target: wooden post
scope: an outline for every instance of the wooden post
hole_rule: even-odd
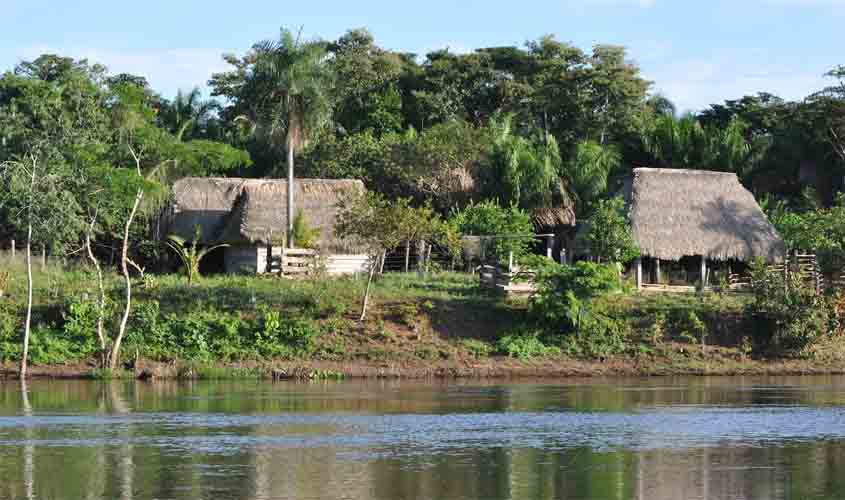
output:
[[[509,251],[508,268],[508,272],[511,273],[513,272],[513,265],[514,261],[513,252],[512,250],[510,253]]]
[[[642,266],[642,258],[638,257],[635,261],[636,275],[636,284],[637,290],[642,290],[643,281]]]
[[[701,256],[700,279],[700,287],[702,292],[706,289],[707,276],[707,267],[706,256]]]
[[[405,257],[404,272],[407,273],[409,272],[410,260],[410,240],[406,240],[405,251]]]
[[[12,239],[11,242],[11,256],[12,260],[14,260],[16,256],[16,243],[14,239]]]
[[[654,279],[656,284],[661,284],[661,276],[660,261],[659,257],[654,259],[655,264],[654,273]]]
[[[553,237],[547,235],[546,240],[546,255],[548,259],[553,259],[552,253],[553,249]]]

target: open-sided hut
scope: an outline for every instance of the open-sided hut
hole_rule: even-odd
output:
[[[287,180],[270,179],[212,178],[185,178],[176,182],[173,189],[173,202],[167,234],[175,234],[192,241],[199,227],[201,243],[207,245],[224,243],[229,245],[224,251],[224,267],[226,272],[264,273],[268,270],[272,256],[281,256],[287,230]],[[318,231],[316,247],[325,259],[328,272],[334,274],[350,273],[363,270],[368,259],[354,242],[338,239],[334,233],[338,200],[349,193],[364,190],[363,182],[355,180],[296,179],[294,196],[296,211],[301,213],[306,224]]]
[[[768,262],[781,262],[787,254],[784,242],[758,205],[753,195],[743,187],[734,173],[709,171],[655,168],[637,168],[625,183],[621,193],[625,200],[633,237],[641,252],[641,257],[635,264],[638,288],[643,286],[643,261],[649,264],[652,283],[661,283],[660,261],[679,261],[684,258],[696,258],[700,267],[699,283],[706,284],[708,262],[738,261],[747,263],[761,257]]]

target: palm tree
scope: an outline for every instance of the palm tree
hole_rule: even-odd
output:
[[[288,246],[293,247],[293,223],[295,218],[294,195],[294,154],[305,145],[309,136],[323,126],[329,118],[331,106],[328,93],[331,86],[331,75],[325,44],[321,42],[302,42],[289,31],[283,29],[278,40],[268,40],[260,42],[253,46],[253,63],[245,78],[241,96],[251,96],[253,104],[248,113],[236,119],[250,124],[253,134],[273,148],[284,147],[287,158],[288,198],[287,202],[288,224]]]
[[[584,141],[577,144],[570,158],[563,166],[562,176],[565,180],[567,189],[573,201],[576,217],[580,218],[588,214],[594,203],[607,192],[609,176],[621,164],[621,155],[615,147],[608,145],[603,145],[593,141]]]
[[[759,155],[755,154],[757,148],[752,146],[746,138],[747,126],[740,120],[734,119],[724,128],[702,126],[695,115],[688,114],[680,118],[669,115],[658,116],[652,125],[645,130],[641,138],[644,150],[652,156],[657,166],[680,168],[697,168],[727,171],[743,174],[749,171]]]
[[[201,98],[201,92],[197,87],[185,94],[180,89],[173,101],[164,105],[162,112],[162,120],[167,128],[172,132],[179,141],[185,140],[185,134],[189,132],[189,137],[194,135],[193,132],[196,126],[207,120],[210,114],[217,104],[213,101],[203,101]]]

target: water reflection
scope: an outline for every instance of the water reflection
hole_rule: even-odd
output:
[[[786,377],[778,378],[619,379],[510,384],[472,382],[423,384],[400,382],[295,384],[247,383],[165,383],[50,381],[0,384],[0,498],[224,498],[382,498],[386,499],[453,498],[635,499],[644,500],[709,499],[812,499],[845,498],[845,377]]]

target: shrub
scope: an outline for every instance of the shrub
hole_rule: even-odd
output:
[[[255,345],[261,355],[268,357],[292,357],[309,353],[313,351],[315,346],[315,339],[320,335],[320,327],[313,321],[303,317],[283,318],[279,311],[266,309],[262,312],[261,323],[255,333]]]
[[[535,332],[529,333],[517,333],[505,336],[497,342],[497,348],[498,351],[509,356],[523,360],[539,357],[560,354],[560,349],[553,346],[547,346],[539,339],[539,334]]]
[[[0,361],[6,361],[18,359],[20,355],[21,348],[19,340],[19,328],[21,321],[17,309],[12,306],[0,301]]]
[[[320,233],[319,229],[311,227],[305,219],[302,210],[297,210],[293,222],[293,241],[297,248],[304,248],[308,249],[315,248],[317,245]]]
[[[99,349],[98,340],[96,336],[96,326],[99,312],[98,305],[95,301],[77,297],[72,297],[66,300],[62,313],[63,322],[62,329],[65,337],[75,345],[80,357],[88,356],[94,353]]]
[[[613,318],[606,308],[598,304],[598,298],[620,288],[615,265],[579,262],[572,266],[563,266],[556,264],[547,264],[537,275],[538,292],[532,299],[530,310],[532,317],[545,330],[547,342],[559,345],[568,353],[575,356],[602,357],[625,350],[629,332],[628,325],[623,321]]]
[[[551,263],[539,272],[536,279],[538,290],[531,302],[531,313],[537,320],[545,325],[570,331],[576,331],[580,328],[583,318],[589,314],[589,300],[618,289],[619,283],[616,269],[613,265],[579,262],[571,266],[565,266]]]
[[[512,251],[516,260],[529,254],[533,239],[532,235],[534,231],[529,215],[524,211],[514,206],[506,208],[502,207],[496,202],[487,200],[476,204],[471,204],[462,210],[453,213],[450,222],[462,235],[488,236],[505,235],[526,235],[526,239],[514,238],[498,239],[494,241],[488,252],[492,251],[500,260],[507,260],[510,252]]]
[[[776,352],[791,355],[806,355],[810,346],[818,339],[830,331],[833,316],[829,300],[815,292],[814,287],[807,285],[795,272],[785,276],[782,272],[773,272],[761,261],[756,261],[751,268],[753,300],[746,308],[746,312],[753,321],[756,334]]]
[[[487,342],[476,339],[464,339],[460,341],[460,345],[471,355],[477,358],[487,358],[493,351],[493,346]]]

